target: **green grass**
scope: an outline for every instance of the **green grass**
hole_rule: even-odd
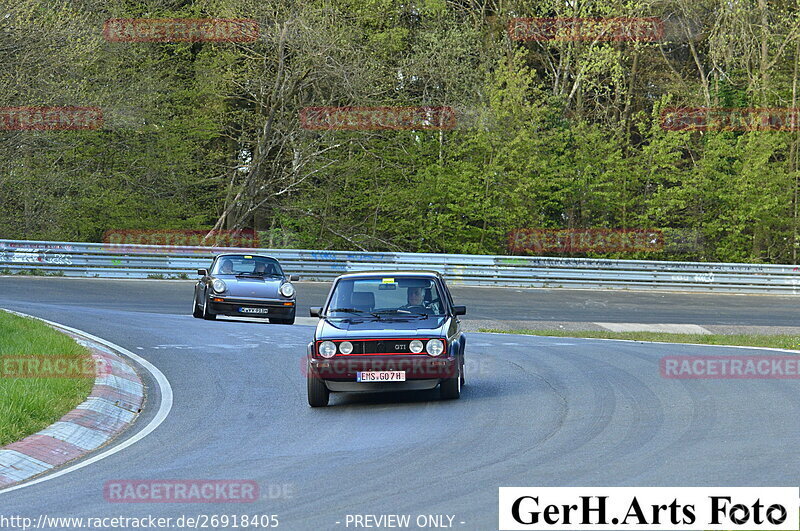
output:
[[[46,428],[87,398],[93,386],[94,378],[4,378],[3,359],[10,363],[16,357],[52,357],[56,359],[64,358],[85,360],[90,355],[89,351],[67,336],[34,319],[18,317],[0,310],[0,447]]]
[[[616,339],[651,342],[689,343],[715,345],[733,345],[778,348],[800,350],[800,336],[792,335],[760,335],[748,334],[732,335],[710,334],[685,334],[650,332],[627,332],[593,331],[539,330],[514,330],[480,329],[481,332],[563,337]]]
[[[0,275],[34,276],[61,277],[65,276],[63,271],[47,271],[39,269],[23,269],[13,272],[9,268],[0,269]]]

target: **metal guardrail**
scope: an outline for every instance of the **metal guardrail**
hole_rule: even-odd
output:
[[[597,288],[747,293],[797,294],[800,286],[800,268],[792,265],[681,262],[538,257],[415,253],[401,253],[268,249],[243,249],[204,247],[175,247],[89,243],[0,240],[0,273],[15,274],[27,272],[64,276],[115,278],[196,278],[196,269],[208,267],[213,256],[222,252],[235,251],[266,254],[277,258],[287,272],[300,274],[303,280],[330,280],[343,273],[364,270],[440,270],[452,284],[487,286],[564,288]]]

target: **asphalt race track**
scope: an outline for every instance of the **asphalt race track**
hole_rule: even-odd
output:
[[[800,298],[793,296],[670,293],[597,290],[526,289],[451,286],[451,291],[459,303],[469,306],[467,319],[519,321],[592,321],[649,323],[690,323],[702,325],[734,325],[800,327]],[[104,279],[85,279],[0,277],[0,301],[29,301],[67,304],[71,309],[76,307],[122,309],[136,312],[145,311],[154,313],[183,314],[191,307],[192,281],[119,281]],[[298,316],[308,316],[308,307],[323,305],[330,283],[297,282]],[[29,302],[25,306],[36,307]]]
[[[795,449],[800,433],[800,388],[796,380],[666,380],[659,375],[659,360],[663,355],[763,354],[767,351],[676,345],[470,333],[467,342],[467,384],[459,401],[438,401],[438,391],[376,395],[333,395],[331,408],[309,409],[301,364],[313,327],[226,321],[207,322],[190,317],[192,283],[0,277],[0,307],[28,313],[87,331],[133,351],[158,367],[170,381],[174,394],[173,410],[157,431],[123,451],[75,472],[0,496],[2,513],[26,516],[172,516],[210,514],[278,514],[281,529],[345,529],[346,514],[454,515],[455,529],[497,529],[499,486],[772,486],[796,484],[800,469]],[[468,305],[468,317],[546,319],[794,325],[797,305],[793,298],[536,290],[500,290],[453,288],[457,303]],[[103,484],[112,479],[254,479],[261,486],[262,500],[254,504],[110,504],[103,499]],[[321,304],[328,285],[299,283],[299,315],[307,315],[307,306]],[[151,395],[151,412],[160,397]]]

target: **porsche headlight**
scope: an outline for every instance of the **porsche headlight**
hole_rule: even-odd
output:
[[[287,283],[282,284],[279,291],[280,291],[281,295],[288,298],[292,297],[295,293],[295,289],[291,283],[287,282]]]
[[[412,340],[409,345],[409,349],[412,353],[417,354],[422,352],[424,348],[422,341],[418,340]]]
[[[442,341],[438,339],[432,339],[427,342],[426,349],[427,353],[431,356],[439,356],[444,350],[444,346]]]
[[[353,345],[352,343],[348,341],[343,341],[345,342],[341,342],[338,346],[340,353],[347,355],[351,354],[353,351]]]
[[[336,353],[336,345],[331,341],[323,341],[319,346],[319,353],[322,357],[327,358],[332,358]]]
[[[212,287],[215,292],[220,293],[224,292],[226,289],[226,284],[220,279],[214,279],[212,283]]]

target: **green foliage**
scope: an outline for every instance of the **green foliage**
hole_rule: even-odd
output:
[[[679,2],[679,10],[654,2],[568,3],[556,1],[470,4],[451,0],[355,0],[288,3],[277,0],[212,0],[165,3],[122,0],[113,3],[11,0],[6,19],[0,14],[0,60],[9,66],[0,77],[0,105],[96,105],[104,108],[105,126],[99,131],[0,132],[0,238],[98,241],[108,229],[256,228],[270,247],[383,250],[460,253],[506,253],[508,232],[521,228],[657,228],[696,231],[702,244],[679,251],[608,256],[694,260],[796,262],[800,239],[798,207],[798,134],[785,132],[692,132],[664,130],[660,112],[671,106],[796,107],[797,9],[770,4],[768,32],[762,31],[762,12],[745,2]],[[99,31],[105,18],[132,17],[251,17],[261,24],[261,37],[253,43],[136,43],[104,41]],[[562,40],[514,42],[504,32],[512,16],[615,17],[671,16],[661,42]],[[315,105],[360,106],[450,105],[458,113],[454,130],[308,131],[297,120],[301,108]]]

